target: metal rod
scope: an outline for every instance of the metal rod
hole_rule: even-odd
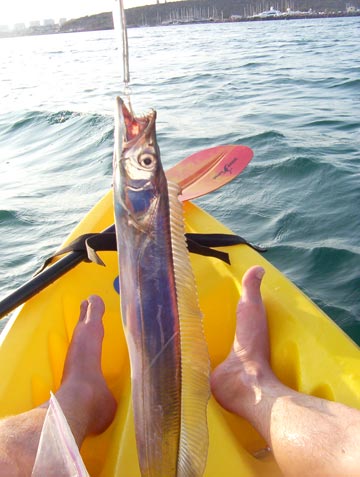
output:
[[[124,78],[124,82],[126,87],[128,87],[130,82],[129,58],[128,39],[126,23],[126,19],[125,12],[123,4],[123,0],[119,0],[120,6],[120,12],[121,24],[123,43],[123,58]]]
[[[124,92],[130,106],[130,78],[129,57],[128,34],[127,36],[126,18],[123,0],[115,0],[115,4],[113,13],[114,27],[115,31],[117,31],[122,43],[122,58],[123,70]]]

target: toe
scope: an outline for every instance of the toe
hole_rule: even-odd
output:
[[[94,319],[97,320],[101,320],[105,310],[105,305],[103,301],[100,296],[96,295],[91,295],[88,299],[88,303],[89,305],[87,309],[87,312],[86,321],[90,321]]]
[[[242,294],[242,301],[245,302],[258,303],[262,302],[261,294],[260,289],[261,282],[264,275],[265,271],[262,267],[258,266],[254,266],[247,271],[244,276],[242,282],[243,289]]]

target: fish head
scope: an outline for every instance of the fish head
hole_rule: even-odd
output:
[[[152,110],[147,115],[136,117],[119,96],[116,100],[115,125],[114,176],[115,207],[117,201],[134,221],[139,220],[151,209],[167,187],[166,177],[161,164],[160,153],[156,137],[156,111]]]
[[[162,168],[160,158],[160,153],[156,138],[156,111],[152,110],[146,115],[139,117],[135,117],[119,96],[116,100],[115,129],[115,153],[114,155],[115,167],[119,167],[124,169],[126,180],[134,183],[134,185],[151,180],[157,173],[159,168]]]

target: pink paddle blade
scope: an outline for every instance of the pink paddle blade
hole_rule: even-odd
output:
[[[177,164],[165,172],[168,179],[179,184],[184,192],[180,196],[180,200],[184,201],[193,199],[213,191],[228,183],[243,171],[251,160],[253,156],[253,152],[249,147],[240,145],[228,145],[224,146],[218,146],[195,153],[181,161],[181,167]]]

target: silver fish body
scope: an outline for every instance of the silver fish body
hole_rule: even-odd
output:
[[[114,206],[119,255],[121,306],[124,327],[130,358],[135,429],[140,468],[143,477],[197,477],[202,475],[206,460],[207,443],[206,406],[208,398],[208,358],[202,330],[201,320],[190,297],[190,306],[196,330],[194,351],[184,353],[183,348],[190,348],[190,337],[182,339],[181,310],[178,296],[191,293],[187,269],[183,270],[184,250],[183,226],[180,219],[172,220],[171,209],[179,209],[176,185],[168,185],[160,160],[160,154],[156,139],[155,123],[156,115],[154,111],[142,118],[135,118],[118,97],[117,103],[114,162]],[[185,364],[200,356],[200,365],[194,376],[185,370]],[[188,408],[199,414],[192,424],[193,418]],[[189,427],[190,420],[190,428],[197,427],[193,438]],[[201,435],[202,443],[196,443]]]

